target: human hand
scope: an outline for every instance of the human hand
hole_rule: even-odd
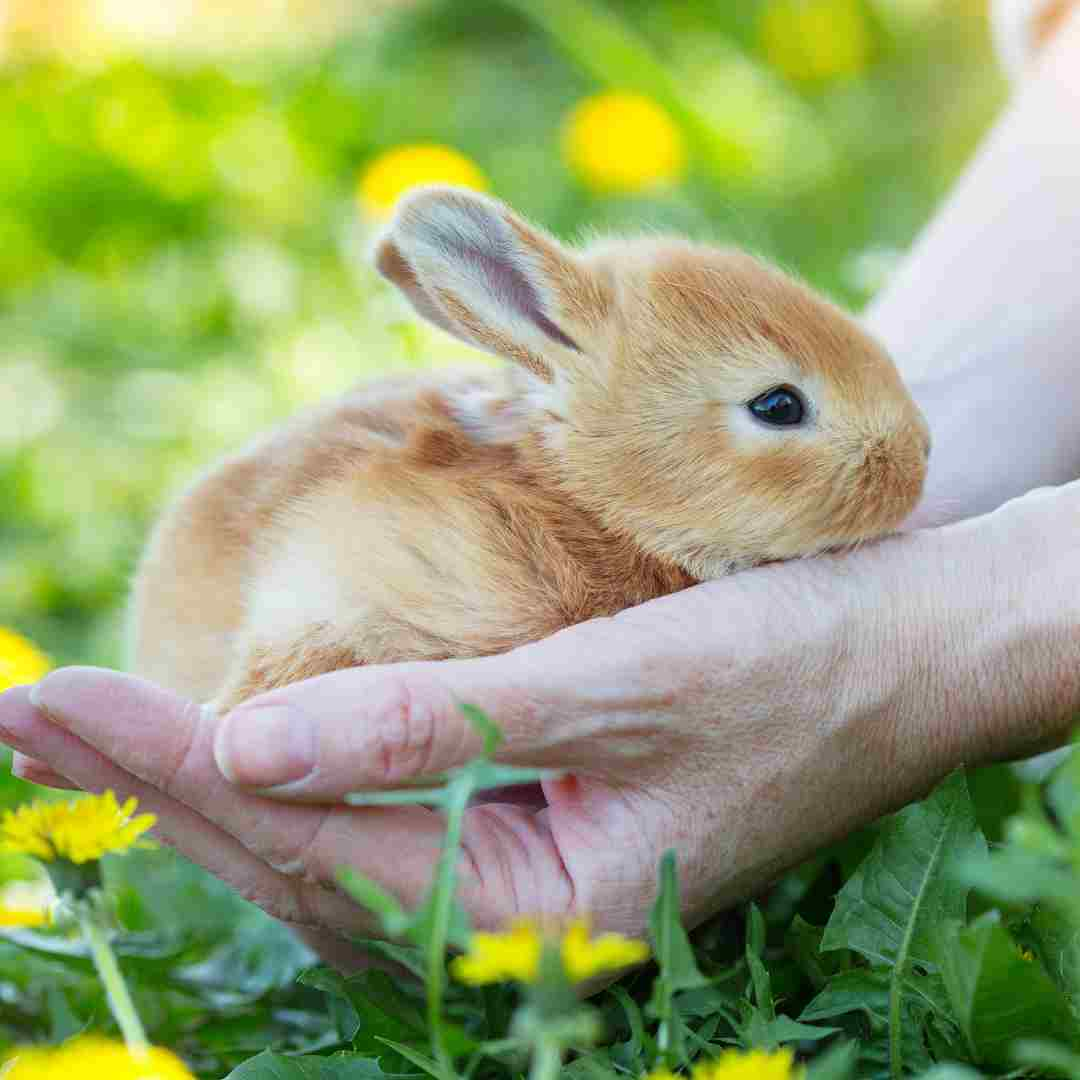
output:
[[[602,927],[640,933],[653,895],[657,860],[667,847],[678,850],[686,917],[691,923],[767,884],[776,874],[835,837],[921,794],[955,765],[1026,753],[1060,742],[1080,697],[1080,485],[1029,495],[984,518],[891,540],[853,553],[760,568],[564,631],[552,638],[495,658],[342,671],[262,695],[221,718],[131,676],[93,669],[65,669],[0,698],[0,737],[22,753],[15,768],[28,778],[134,795],[160,818],[160,836],[281,919],[335,933],[371,933],[367,917],[334,888],[334,869],[349,863],[413,905],[420,900],[438,854],[442,821],[422,807],[352,808],[335,803],[348,790],[393,787],[460,764],[477,752],[480,742],[455,704],[463,700],[482,706],[505,730],[500,760],[567,770],[562,778],[544,781],[542,806],[487,803],[466,813],[460,895],[479,926],[491,926],[518,912],[592,911]]]

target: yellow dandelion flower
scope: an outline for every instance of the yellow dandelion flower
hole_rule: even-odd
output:
[[[597,192],[630,194],[679,181],[685,172],[686,150],[681,130],[664,109],[648,97],[631,92],[611,91],[591,96],[578,103],[567,117],[563,129],[563,154],[568,165],[584,184]]]
[[[478,933],[471,936],[469,952],[451,962],[451,970],[459,980],[475,985],[511,980],[526,983],[535,982],[539,974],[542,951],[547,943],[558,947],[564,972],[571,981],[577,982],[602,973],[616,971],[646,959],[649,954],[648,945],[616,934],[605,934],[590,940],[588,921],[581,919],[571,921],[563,933],[547,932],[534,920],[522,919],[514,922],[509,931],[501,934]]]
[[[50,669],[51,665],[49,658],[28,640],[10,629],[0,627],[0,693],[15,686],[38,682]]]
[[[858,0],[774,0],[764,11],[759,28],[762,49],[770,63],[788,78],[797,82],[822,82],[856,76],[866,70],[872,60],[873,42],[871,31]]]
[[[0,889],[0,928],[32,928],[50,925],[52,921],[52,905],[55,895],[48,881],[13,881]]]
[[[358,184],[358,198],[363,208],[373,217],[383,217],[389,214],[401,196],[416,186],[441,183],[485,191],[489,188],[487,178],[472,160],[453,148],[435,143],[403,145],[385,152],[374,159],[362,172]]]
[[[805,1069],[794,1066],[794,1053],[789,1049],[781,1049],[776,1051],[754,1050],[749,1051],[727,1050],[711,1061],[697,1064],[692,1071],[692,1080],[798,1080],[804,1075]]]
[[[56,1048],[32,1047],[16,1047],[0,1065],[0,1075],[5,1080],[141,1080],[194,1080],[193,1075],[179,1058],[165,1049],[154,1047],[141,1054],[128,1049],[124,1044],[88,1034]]]
[[[579,919],[571,923],[562,939],[561,952],[564,969],[571,980],[577,982],[601,974],[615,971],[645,961],[649,955],[649,948],[644,942],[627,938],[617,933],[605,933],[591,940],[589,922]]]
[[[0,929],[7,928],[36,928],[49,925],[52,917],[47,909],[22,908],[6,905],[0,901]]]
[[[151,846],[140,836],[155,825],[156,819],[152,814],[133,815],[138,803],[134,796],[120,806],[111,790],[99,796],[91,796],[63,802],[36,801],[5,812],[0,822],[0,852],[27,854],[46,861],[64,859],[76,864],[97,860],[107,853],[123,853],[132,848]]]
[[[475,985],[512,980],[529,983],[537,978],[544,939],[536,923],[528,919],[515,920],[507,933],[476,933],[471,936],[468,952],[452,961],[451,971],[460,981]]]

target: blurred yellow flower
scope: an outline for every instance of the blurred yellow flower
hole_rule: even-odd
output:
[[[10,629],[0,627],[0,693],[14,686],[37,682],[50,670],[51,664],[49,658],[28,640]]]
[[[584,99],[569,114],[563,127],[563,154],[569,166],[586,186],[603,193],[636,193],[658,185],[678,182],[685,172],[686,152],[682,132],[666,111],[649,98],[635,93],[610,91]]]
[[[128,1049],[124,1044],[93,1035],[83,1035],[57,1048],[33,1047],[16,1047],[0,1065],[0,1075],[5,1080],[115,1080],[194,1080],[193,1075],[179,1058],[165,1049],[154,1047],[141,1054]]]
[[[542,936],[535,922],[526,918],[514,922],[507,933],[473,933],[468,952],[452,961],[451,970],[460,981],[475,985],[511,980],[528,983],[534,981],[538,973],[543,942]]]
[[[361,173],[358,184],[358,198],[365,211],[374,217],[383,217],[389,214],[400,197],[410,189],[420,185],[440,183],[470,188],[483,191],[489,186],[485,175],[473,161],[458,151],[443,145],[431,143],[406,145],[385,152],[374,159]]]
[[[78,864],[98,859],[106,853],[123,853],[133,847],[151,846],[139,838],[156,823],[156,817],[150,813],[132,817],[138,802],[133,796],[120,807],[112,790],[98,796],[90,796],[65,802],[36,802],[6,811],[0,821],[0,852],[21,853],[47,861],[62,859]]]
[[[54,896],[51,886],[46,882],[13,881],[0,889],[0,928],[30,928],[50,925],[52,921],[51,907]]]
[[[527,983],[535,982],[539,974],[542,951],[549,937],[535,920],[522,919],[514,921],[509,931],[501,934],[478,933],[471,936],[469,952],[451,962],[451,970],[459,980],[475,985],[510,980]],[[568,924],[558,943],[564,972],[571,981],[578,982],[598,974],[616,971],[646,959],[650,951],[645,943],[611,933],[590,940],[588,921],[577,918]]]
[[[795,82],[820,82],[856,76],[866,70],[872,59],[873,41],[870,27],[858,0],[774,0],[764,10],[760,24],[761,46],[770,64]]]
[[[697,1064],[692,1071],[692,1080],[797,1080],[803,1076],[805,1069],[794,1066],[794,1054],[789,1048],[772,1051],[756,1050],[749,1051],[727,1050],[711,1061]]]
[[[568,928],[562,940],[561,950],[564,969],[572,981],[578,982],[602,973],[615,971],[645,961],[649,955],[649,947],[643,942],[612,933],[603,934],[590,940],[588,923],[584,920],[575,920]]]

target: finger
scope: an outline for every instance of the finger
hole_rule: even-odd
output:
[[[281,803],[236,790],[219,772],[213,758],[214,727],[220,722],[213,714],[147,682],[115,672],[90,668],[65,668],[51,673],[32,691],[32,697],[49,718],[146,783],[215,824],[279,874],[315,885],[332,886],[341,865],[351,866],[393,891],[408,908],[422,901],[441,850],[445,824],[440,814],[421,806],[359,808]],[[81,776],[36,743],[19,748],[45,759],[54,768],[81,782]],[[477,860],[501,860],[502,852],[483,852]],[[515,842],[512,834],[504,829],[497,834],[502,843]]]
[[[348,669],[278,689],[237,706],[218,726],[214,753],[221,772],[239,787],[297,801],[336,799],[356,789],[393,787],[463,764],[480,751],[483,740],[461,709],[462,702],[477,706],[498,723],[505,737],[497,755],[501,761],[614,775],[633,773],[642,761],[670,755],[678,749],[678,732],[641,723],[640,717],[660,717],[671,696],[667,678],[657,676],[642,662],[637,633],[624,632],[616,620],[573,628],[546,641],[492,658]]]
[[[78,786],[51,769],[44,762],[15,751],[12,761],[11,771],[14,776],[37,785],[56,789],[71,790],[78,790]]]
[[[327,889],[312,887],[274,872],[231,837],[189,808],[112,763],[82,740],[46,719],[29,701],[29,687],[21,687],[0,695],[0,741],[46,765],[88,791],[115,790],[121,798],[133,795],[139,800],[140,810],[153,813],[159,818],[152,834],[225,881],[246,898],[286,921],[366,932],[372,927],[361,911],[343,897]]]
[[[442,848],[445,824],[441,815],[420,806],[353,808],[280,804],[236,790],[216,770],[212,754],[215,717],[142,680],[103,670],[70,668],[55,671],[39,684],[34,697],[53,720],[63,724],[77,739],[38,715],[38,726],[57,732],[52,737],[37,731],[18,746],[79,783],[86,783],[87,768],[70,745],[58,750],[57,738],[98,748],[95,763],[101,765],[103,755],[117,758],[107,778],[96,777],[97,787],[113,782],[118,765],[144,780],[126,786],[154,807],[170,806],[181,820],[188,821],[179,811],[201,810],[203,827],[215,823],[228,834],[230,853],[236,842],[283,875],[325,894],[341,866],[348,865],[391,890],[408,909],[417,906],[426,894]],[[520,911],[565,913],[575,892],[558,842],[543,813],[516,806],[486,805],[468,811],[463,828],[463,859],[459,867],[460,897],[479,925],[491,926]],[[198,833],[199,849],[192,857],[230,882],[230,856],[204,850],[214,839]]]

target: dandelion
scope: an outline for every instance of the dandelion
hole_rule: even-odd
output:
[[[569,166],[584,184],[597,192],[632,194],[658,186],[678,182],[685,172],[686,150],[681,130],[664,109],[648,97],[631,92],[611,91],[592,96],[580,102],[568,116],[563,129],[563,154]]]
[[[435,143],[422,143],[397,147],[376,157],[361,174],[358,184],[358,199],[369,215],[378,218],[388,215],[402,195],[412,188],[421,185],[439,183],[459,186],[484,191],[489,187],[487,179],[480,169],[472,160],[453,148]]]
[[[787,1048],[769,1052],[757,1049],[748,1051],[726,1050],[714,1060],[697,1064],[692,1071],[692,1080],[802,1080],[805,1070],[794,1065],[794,1052]]]
[[[50,670],[51,664],[49,658],[27,639],[7,628],[0,627],[0,693],[15,686],[36,682]]]
[[[178,1057],[165,1049],[154,1047],[141,1052],[129,1050],[124,1044],[93,1035],[85,1035],[56,1048],[29,1047],[15,1048],[5,1061],[0,1058],[0,1075],[5,1080],[132,1080],[194,1080],[193,1075]]]
[[[103,794],[62,802],[37,801],[5,812],[0,820],[0,852],[26,854],[45,861],[64,860],[78,865],[98,859],[108,853],[123,853],[135,847],[152,846],[139,838],[157,822],[153,814],[133,815],[138,803],[134,796],[120,806],[114,793],[110,790]]]
[[[512,980],[528,984],[538,980],[544,947],[550,939],[534,920],[522,919],[514,922],[509,931],[501,934],[477,933],[471,937],[469,951],[452,962],[452,971],[459,980],[475,985]],[[551,941],[558,946],[563,971],[570,981],[578,982],[596,975],[616,971],[645,960],[650,953],[645,943],[611,933],[590,940],[588,921],[581,919],[570,922],[561,938]]]
[[[543,943],[541,934],[533,920],[515,920],[508,932],[499,934],[479,933],[472,934],[468,953],[452,961],[452,973],[461,981],[475,985],[511,980],[528,983],[533,982],[538,974]]]
[[[0,928],[34,928],[51,925],[52,920],[52,903],[56,896],[47,882],[14,881],[0,889]]]
[[[568,929],[562,940],[561,951],[564,968],[572,981],[578,982],[606,972],[616,971],[644,961],[649,957],[649,948],[644,942],[627,938],[615,933],[607,933],[590,940],[588,923],[583,920],[575,920]]]
[[[857,0],[775,0],[765,9],[759,28],[762,49],[770,63],[792,81],[809,83],[854,77],[869,67],[873,46],[870,28]]]

